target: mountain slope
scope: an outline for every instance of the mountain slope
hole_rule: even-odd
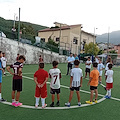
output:
[[[21,26],[20,29],[22,32],[22,36],[21,34],[22,38],[25,38],[31,40],[33,43],[35,40],[35,38],[34,38],[37,34],[38,30],[41,30],[47,28],[46,26],[45,26],[34,24],[27,22],[22,22],[21,20],[20,25]],[[0,17],[0,31],[4,32],[8,38],[13,38],[12,31],[14,21],[12,20],[5,20],[4,18]],[[18,31],[17,33],[18,29],[18,21],[16,21],[16,25],[15,26],[16,30],[15,35],[15,39],[17,39],[17,37]]]
[[[109,34],[109,43],[116,44],[114,45],[119,44],[120,44],[120,30],[118,31],[114,31],[110,33]],[[108,42],[108,33],[104,33],[106,34],[99,35],[97,36],[96,41],[98,43],[103,42],[104,43]]]

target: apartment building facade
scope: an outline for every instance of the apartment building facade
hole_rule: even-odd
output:
[[[75,54],[75,53],[78,54],[84,50],[84,46],[85,44],[89,44],[91,42],[95,41],[95,37],[94,35],[81,30],[82,26],[81,24],[75,25],[69,25],[56,22],[55,23],[54,22],[55,26],[55,27],[48,28],[41,30],[38,32],[38,36],[40,37],[43,42],[48,42],[49,39],[55,40],[53,41],[60,44],[60,49],[65,49]]]

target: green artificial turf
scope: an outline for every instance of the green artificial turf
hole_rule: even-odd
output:
[[[108,99],[106,100],[105,100],[100,103],[94,105],[83,107],[81,107],[72,109],[52,110],[54,109],[49,110],[43,109],[37,109],[19,108],[21,107],[16,108],[12,106],[0,103],[0,120],[41,120],[39,119],[47,120],[45,119],[52,120],[75,120],[79,119],[84,120],[106,120],[104,119],[111,120],[117,120],[119,119],[120,111],[120,101],[117,101],[112,99]],[[23,91],[21,92],[20,101],[21,102],[25,105],[27,105],[34,106],[35,102],[34,93],[35,95],[35,84],[33,80],[29,79],[23,77]],[[8,73],[7,76],[3,77],[2,90],[2,94],[5,99],[9,102],[11,102],[12,81],[12,77]],[[114,73],[114,80],[112,92],[112,97],[114,97],[120,99],[120,93],[119,95],[120,87],[120,75],[119,73],[120,67],[113,67]],[[62,74],[61,85],[63,85],[69,87],[70,81],[70,76],[66,76],[67,66],[67,64],[59,64],[58,68],[61,70]],[[34,72],[38,70],[38,65],[24,65],[23,72],[23,76],[27,76],[28,77],[33,78]],[[60,100],[60,107],[64,107],[64,103],[68,101],[70,89],[61,87]],[[89,100],[91,94],[80,92],[81,96],[81,103],[84,104],[86,100]],[[46,99],[46,102],[49,108],[51,101],[50,86],[51,85],[47,84],[48,96]],[[83,85],[81,89],[90,92],[89,87],[90,86],[87,86],[88,79],[83,79]],[[77,97],[75,91],[74,94],[71,104],[71,106],[76,105],[77,105]],[[99,85],[98,90],[99,94],[105,95],[107,93],[106,92],[103,87]],[[45,66],[45,70],[49,71],[49,69],[53,67],[52,66],[51,64],[46,64]],[[84,74],[85,69],[85,65],[84,64],[80,64],[80,68],[82,68]],[[102,83],[105,85],[105,80],[103,75]],[[103,98],[99,96],[98,99],[99,99]],[[57,102],[56,98],[55,100],[55,104]],[[47,81],[50,82],[50,79]]]

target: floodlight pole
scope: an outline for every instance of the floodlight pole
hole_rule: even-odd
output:
[[[94,55],[94,46],[96,35],[95,34],[95,30],[99,28],[95,28],[94,26],[94,30],[93,41],[93,57]]]
[[[19,10],[19,16],[18,29],[18,44],[20,40],[20,7]]]
[[[81,30],[83,27],[82,25],[80,28],[80,52],[81,54],[81,40],[82,38],[81,39],[82,35],[82,30]]]
[[[60,25],[60,29],[59,40],[59,56],[60,54],[60,47],[61,35],[61,23]]]
[[[108,52],[109,48],[109,35],[110,27],[108,27],[108,37],[107,48],[107,56],[108,54],[109,50]]]

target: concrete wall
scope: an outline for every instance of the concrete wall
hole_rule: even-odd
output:
[[[7,61],[8,59],[8,64],[14,63],[16,61],[17,53],[22,54],[20,55],[25,55],[26,59],[26,64],[38,64],[39,59],[39,55],[42,55],[43,58],[45,63],[50,63],[54,60],[56,60],[60,63],[64,63],[66,59],[66,56],[63,56],[53,52],[51,53],[50,51],[44,50],[40,48],[30,45],[21,43],[19,43],[16,41],[5,38],[0,37],[0,50],[6,53]]]

